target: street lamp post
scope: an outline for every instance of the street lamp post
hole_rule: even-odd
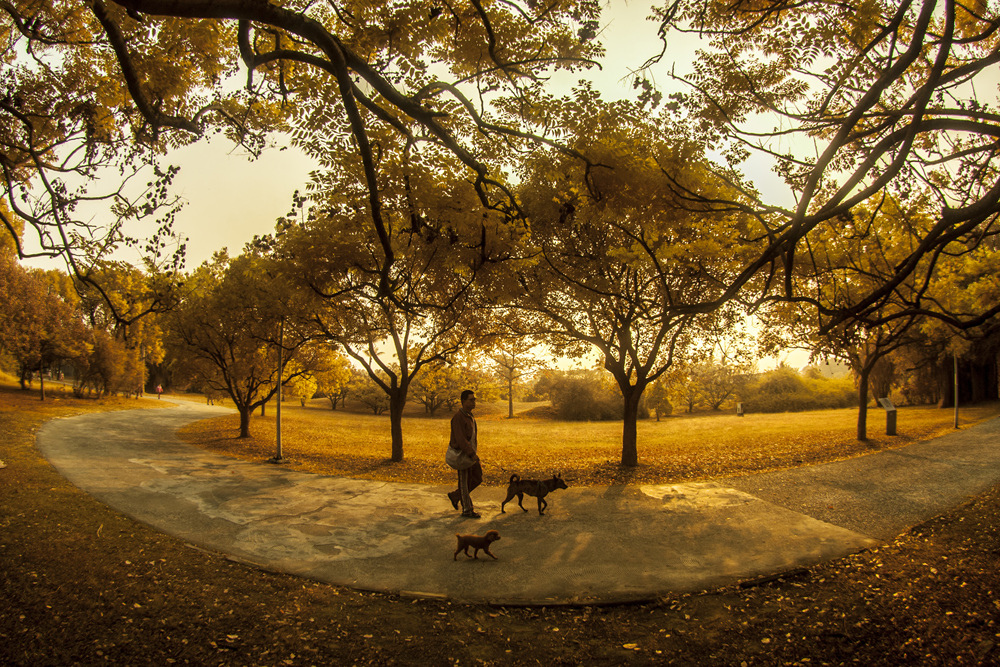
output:
[[[959,429],[959,376],[957,354],[953,355],[954,379],[954,428]]]
[[[271,460],[272,463],[278,463],[282,461],[281,418],[282,390],[283,364],[283,339],[284,317],[282,317],[279,327],[278,368],[277,387],[276,396],[277,400],[276,411],[276,454]]]

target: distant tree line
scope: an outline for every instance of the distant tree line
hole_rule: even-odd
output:
[[[675,414],[691,414],[697,412],[735,411],[737,404],[741,404],[745,412],[773,413],[853,407],[857,405],[857,396],[853,378],[849,375],[833,378],[824,377],[814,365],[802,372],[783,366],[769,371],[738,374],[717,364],[702,364],[686,372],[679,370],[656,383],[647,394],[640,408],[641,418],[659,418]],[[553,416],[566,420],[597,421],[620,419],[621,399],[608,377],[599,371],[544,371],[539,377],[528,396],[537,400],[551,400]],[[719,376],[732,378],[720,387]]]
[[[76,396],[140,395],[149,382],[148,368],[160,362],[164,355],[160,330],[152,319],[121,320],[110,315],[108,301],[63,272],[24,268],[15,259],[10,251],[0,248],[0,291],[5,294],[5,307],[0,315],[0,367],[17,378],[22,388],[28,388],[37,379],[41,388],[40,397],[45,400],[45,379],[66,380]],[[133,288],[146,282],[142,273],[129,267],[116,267],[107,269],[107,278],[123,285],[128,282]],[[123,312],[142,307],[143,289],[131,293],[135,300],[121,301],[116,305]],[[116,292],[114,298],[124,295]]]

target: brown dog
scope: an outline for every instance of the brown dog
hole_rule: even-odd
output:
[[[498,530],[489,530],[485,536],[469,535],[464,535],[456,534],[457,540],[457,548],[455,552],[453,560],[457,560],[457,556],[459,552],[464,552],[468,558],[468,548],[474,548],[473,558],[478,559],[478,551],[483,549],[486,553],[495,559],[498,558],[490,552],[489,548],[491,543],[501,539]]]
[[[567,489],[568,487],[559,474],[554,474],[551,479],[541,481],[531,480],[521,480],[517,474],[511,475],[506,498],[501,505],[501,511],[505,513],[504,505],[517,496],[519,505],[523,511],[527,512],[522,503],[524,493],[536,497],[538,501],[538,508],[539,516],[543,514],[547,504],[545,497],[548,493],[557,489]]]

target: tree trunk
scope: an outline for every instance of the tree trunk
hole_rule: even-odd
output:
[[[239,407],[240,421],[240,433],[239,438],[249,438],[250,436],[249,430],[250,416],[252,408],[248,407]]]
[[[936,385],[938,389],[939,397],[937,405],[941,409],[953,407],[955,400],[953,362],[952,358],[948,356],[947,360],[940,360],[936,367]]]
[[[391,459],[394,463],[402,461],[404,457],[403,448],[402,419],[403,409],[405,405],[405,395],[402,391],[398,390],[390,394],[390,409],[391,449]]]
[[[998,399],[998,390],[996,360],[992,358],[985,362],[980,359],[964,365],[968,379],[969,394],[967,402],[976,403]]]
[[[868,381],[870,372],[870,368],[863,368],[859,375],[858,393],[859,403],[857,425],[857,439],[862,442],[867,441]]]
[[[514,417],[513,400],[513,380],[509,378],[508,381],[508,405],[509,411],[508,418],[511,419]]]
[[[637,416],[642,390],[637,387],[631,387],[629,391],[623,391],[624,405],[621,465],[625,466],[634,467],[638,465],[637,444]]]
[[[40,389],[40,400],[45,401],[45,390],[44,371],[39,371]]]

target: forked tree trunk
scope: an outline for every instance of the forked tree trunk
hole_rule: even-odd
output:
[[[508,418],[511,419],[514,417],[513,399],[513,380],[510,378],[508,378]]]
[[[391,445],[391,460],[394,462],[400,462],[404,459],[403,444],[402,421],[403,408],[405,407],[405,392],[397,390],[390,395],[390,405],[389,409],[390,415]]]
[[[642,389],[635,387],[631,387],[627,390],[623,391],[624,405],[621,466],[634,467],[638,465],[637,444],[637,418]]]
[[[862,442],[867,441],[867,419],[868,397],[868,380],[870,372],[870,368],[863,368],[859,375],[859,380],[858,393],[859,403],[857,425],[857,439]]]
[[[250,436],[249,430],[250,416],[252,408],[248,407],[239,407],[240,423],[240,433],[239,438],[249,438]]]

